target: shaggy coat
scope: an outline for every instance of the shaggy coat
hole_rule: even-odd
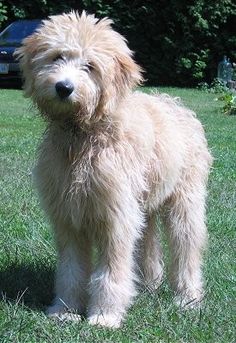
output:
[[[141,69],[134,61],[123,37],[112,29],[110,19],[97,20],[93,15],[73,13],[50,17],[33,35],[25,39],[17,53],[25,81],[24,87],[26,95],[31,97],[48,123],[46,132],[39,150],[39,157],[34,174],[42,205],[53,227],[58,253],[58,265],[56,277],[56,294],[54,302],[48,310],[48,315],[79,320],[79,314],[87,312],[89,323],[118,328],[127,309],[136,293],[136,281],[156,287],[160,283],[163,272],[162,256],[156,224],[157,213],[162,217],[168,239],[171,259],[170,274],[171,284],[181,304],[197,303],[202,299],[201,257],[206,238],[205,212],[206,183],[211,160],[203,129],[195,114],[177,101],[166,95],[149,95],[131,90],[141,82]]]

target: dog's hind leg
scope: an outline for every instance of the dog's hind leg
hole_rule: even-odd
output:
[[[75,313],[85,313],[88,299],[87,289],[88,287],[88,281],[91,269],[90,260],[91,249],[89,240],[82,233],[77,236],[75,234],[72,227],[64,227],[56,230],[56,240],[58,251],[58,265],[56,275],[55,289],[56,295],[53,304],[47,309],[47,314],[52,317],[58,317],[64,319],[78,320],[80,316]]]
[[[170,276],[170,280],[173,287],[177,294],[177,302],[183,306],[195,306],[202,298],[203,293],[202,288],[201,266],[202,258],[202,251],[205,245],[206,239],[206,227],[204,222],[205,210],[205,186],[200,177],[194,180],[186,179],[184,183],[178,186],[175,192],[168,201],[164,217],[164,222],[166,225],[170,250],[171,263]]]
[[[140,275],[140,282],[146,287],[150,290],[156,289],[160,284],[162,279],[163,273],[163,268],[162,251],[159,237],[158,236],[157,226],[156,219],[156,213],[152,213],[154,214],[149,215],[147,221],[146,227],[144,229],[143,235],[141,239],[140,246],[138,253],[137,264],[138,262],[138,271]]]

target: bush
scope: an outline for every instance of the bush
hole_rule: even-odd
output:
[[[71,9],[86,10],[100,17],[108,16],[112,18],[116,29],[128,38],[130,47],[136,52],[135,58],[143,67],[146,71],[145,78],[149,80],[149,84],[162,85],[194,86],[203,81],[210,82],[216,75],[217,65],[224,53],[236,62],[236,37],[231,34],[234,29],[234,24],[236,17],[236,6],[233,0],[210,1],[206,0],[190,0],[186,1],[170,0],[150,0],[146,1],[136,0],[130,2],[122,0],[116,0],[112,2],[107,0],[69,0],[61,2],[55,2],[51,0],[36,0],[32,2],[25,0],[0,1],[0,23],[6,24],[11,21],[20,18],[29,18],[46,17],[51,14],[57,14]]]
[[[223,82],[216,78],[209,84],[206,82],[201,82],[199,83],[197,88],[201,90],[207,91],[208,93],[212,93],[216,94],[223,93],[227,92],[228,90],[227,86]]]
[[[236,115],[236,93],[234,92],[226,92],[217,99],[220,100],[224,102],[224,105],[222,109],[223,113],[227,115]]]

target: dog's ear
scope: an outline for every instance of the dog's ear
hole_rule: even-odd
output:
[[[17,49],[14,53],[14,57],[18,60],[19,60],[20,68],[22,74],[24,85],[23,85],[25,93],[25,96],[29,97],[32,95],[33,89],[33,85],[32,64],[32,60],[35,56],[37,52],[37,36],[34,34],[24,39],[21,47]]]
[[[142,70],[140,66],[135,63],[131,56],[127,55],[122,55],[121,54],[112,58],[114,63],[111,71],[106,75],[106,79],[103,81],[104,87],[102,96],[100,100],[100,103],[97,109],[97,118],[104,114],[112,114],[115,110],[122,99],[122,98],[127,92],[141,83],[143,79],[141,74]]]
[[[141,83],[143,79],[141,74],[142,70],[140,66],[136,64],[132,57],[129,55],[119,54],[114,58],[115,60],[115,67],[116,71],[115,76],[115,82],[118,88],[127,89],[131,89],[135,87]]]

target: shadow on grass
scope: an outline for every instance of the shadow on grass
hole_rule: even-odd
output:
[[[12,264],[4,270],[0,270],[0,301],[1,298],[14,303],[19,301],[24,304],[28,307],[35,310],[44,310],[47,305],[49,305],[52,300],[53,294],[54,270],[50,267],[42,265],[18,265]]]

